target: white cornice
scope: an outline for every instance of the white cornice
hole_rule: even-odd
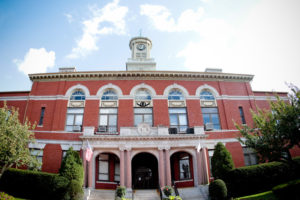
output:
[[[219,73],[201,72],[174,71],[93,71],[89,72],[69,72],[47,73],[33,74],[29,74],[30,81],[55,81],[63,79],[78,80],[132,80],[130,79],[139,80],[199,80],[206,80],[210,81],[215,80],[226,81],[224,80],[236,81],[249,82],[253,79],[254,75],[242,74]]]

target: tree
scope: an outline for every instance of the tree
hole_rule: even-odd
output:
[[[13,166],[18,167],[28,165],[37,166],[38,164],[36,157],[30,155],[30,151],[28,145],[35,142],[34,134],[31,130],[35,128],[35,125],[31,125],[27,118],[24,124],[20,123],[18,116],[19,116],[17,108],[12,107],[10,110],[4,102],[4,107],[0,108],[0,168],[1,170],[0,175],[0,179],[5,170]]]
[[[60,175],[63,176],[69,180],[68,189],[64,199],[67,200],[77,200],[82,199],[83,192],[82,188],[84,176],[84,172],[81,159],[78,152],[74,151],[72,147],[70,147],[65,156],[61,164],[61,167],[59,171]]]
[[[289,150],[296,146],[300,147],[300,92],[298,88],[292,85],[291,87],[292,93],[289,97],[290,102],[286,102],[282,100],[277,96],[277,101],[269,101],[271,110],[264,110],[257,108],[257,112],[251,111],[254,124],[253,129],[246,125],[240,126],[236,124],[236,126],[239,130],[243,138],[237,138],[241,143],[253,149],[257,152],[261,162],[272,161],[277,161],[292,162],[291,154]]]
[[[215,147],[214,153],[211,160],[212,168],[212,173],[214,178],[217,179],[221,178],[229,171],[233,169],[234,169],[234,164],[230,153],[223,144],[224,143],[218,142],[216,146]]]

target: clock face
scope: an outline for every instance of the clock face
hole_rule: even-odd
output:
[[[138,44],[136,48],[139,50],[143,50],[147,47],[143,44]]]

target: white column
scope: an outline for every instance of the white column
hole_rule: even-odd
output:
[[[120,184],[121,186],[125,186],[125,165],[124,160],[125,162],[124,155],[124,149],[120,149]]]
[[[126,177],[126,187],[131,189],[132,187],[132,180],[131,165],[131,149],[129,148],[125,149],[127,150],[126,153],[126,172],[127,170]]]
[[[166,186],[165,185],[165,180],[164,165],[165,165],[164,162],[164,155],[163,148],[159,148],[159,175],[160,187]]]
[[[171,175],[170,160],[170,156],[169,149],[171,148],[165,148],[165,152],[166,168],[166,184],[169,186],[171,186],[172,182],[171,184]]]

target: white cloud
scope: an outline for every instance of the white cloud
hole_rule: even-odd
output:
[[[173,18],[171,13],[166,7],[159,5],[155,5],[145,4],[140,6],[140,14],[148,17],[152,22],[155,28],[161,31],[173,32],[182,31],[198,31],[201,24],[201,22],[204,12],[204,8],[200,7],[195,11],[191,9],[185,10],[179,17],[177,21]]]
[[[89,52],[98,50],[97,42],[100,35],[113,34],[126,34],[126,29],[125,31],[126,26],[125,17],[128,11],[128,7],[118,5],[119,0],[114,0],[113,2],[109,3],[102,8],[95,7],[90,7],[90,12],[92,13],[92,17],[90,19],[83,21],[83,33],[80,39],[76,41],[77,46],[73,48],[71,53],[66,58],[74,59],[82,56],[86,56]]]
[[[73,22],[73,16],[71,14],[67,13],[64,14],[70,24],[71,23]]]
[[[24,60],[22,60],[14,59],[13,62],[17,65],[19,70],[23,72],[25,74],[38,73],[42,73],[46,72],[48,68],[52,68],[54,66],[55,62],[55,52],[53,51],[46,52],[48,51],[44,48],[37,49],[31,48],[29,50],[24,57]]]
[[[284,83],[285,81],[294,83],[300,87],[300,81],[299,77],[300,71],[300,61],[299,57],[300,47],[300,12],[298,12],[300,5],[300,1],[296,0],[288,0],[284,1],[278,0],[263,0],[250,10],[249,14],[239,27],[231,28],[225,21],[217,20],[211,23],[211,19],[206,19],[202,21],[201,39],[199,41],[190,43],[177,55],[185,58],[185,67],[192,70],[202,71],[207,67],[221,67],[225,72],[242,73],[247,73],[255,75],[254,81],[252,85],[255,90],[288,90]]]

